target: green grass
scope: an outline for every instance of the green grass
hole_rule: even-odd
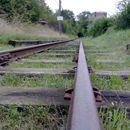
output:
[[[112,108],[108,108],[106,109],[100,109],[100,118],[102,122],[101,125],[102,123],[102,129],[109,130],[129,130],[130,128],[130,122],[129,118],[127,114],[127,111],[125,110],[123,110],[119,108],[119,109]]]
[[[127,53],[123,51],[121,53],[121,50],[116,50],[119,52],[114,51],[117,52],[113,55],[103,56],[99,56],[98,54],[98,56],[95,54],[91,54],[89,53],[87,54],[88,58],[88,63],[91,64],[92,67],[96,69],[107,70],[125,70],[130,69],[130,60],[129,55],[125,54]],[[105,60],[103,61],[107,60],[111,60],[113,62],[109,63],[106,63],[98,62],[98,60],[100,61]],[[119,63],[114,63],[115,60],[115,62],[119,61]],[[111,53],[113,53],[112,51]]]
[[[12,63],[10,66],[10,67],[17,68],[71,68],[76,64],[72,63],[58,63],[60,64],[56,63],[52,64],[54,63],[27,63],[23,62],[25,63],[19,62],[14,62],[16,63]]]
[[[12,105],[8,107],[4,106],[1,106],[0,109],[0,129],[3,130],[56,130],[65,129],[66,122],[67,118],[67,114],[68,108],[66,107],[59,108],[54,106],[45,107],[41,106],[20,106]]]
[[[130,44],[130,30],[126,30],[124,31],[116,31],[108,32],[105,34],[93,39],[89,38],[84,39],[84,41],[86,48],[86,53],[88,61],[89,66],[90,66],[95,69],[100,70],[114,70],[112,71],[121,70],[130,70],[130,56],[128,55],[127,54],[126,50],[126,46],[129,42]],[[117,63],[111,62],[113,63],[97,62],[98,61],[103,61],[101,60],[106,60],[119,61],[119,63]],[[103,53],[107,55],[102,56],[97,54],[98,53]],[[106,54],[108,53],[108,55]]]
[[[72,57],[51,57],[50,55],[50,57],[39,55],[33,55],[31,56],[25,57],[24,59],[38,60],[66,60],[64,61],[68,60],[72,61]]]
[[[110,76],[106,77],[102,76],[98,76],[94,74],[91,74],[91,78],[92,84],[93,86],[99,88],[101,90],[129,90],[130,92],[130,77],[129,75],[127,80],[123,80],[123,78],[122,77],[114,76]]]
[[[12,49],[13,47],[9,45],[1,45],[0,47],[0,51],[7,49]]]
[[[5,34],[1,34],[3,35],[0,35],[0,44],[7,44],[9,40],[58,40],[56,39],[60,40],[59,39],[65,39],[63,38],[64,37],[60,38],[60,36],[58,37],[52,37],[42,36],[32,35],[18,34],[7,34],[9,35]]]
[[[121,70],[130,70],[130,64],[120,63],[93,63],[92,68],[99,70],[108,70],[115,71],[118,70],[116,71]],[[124,66],[124,64],[125,64],[125,65]]]
[[[0,86],[5,86],[20,87],[33,87],[31,88],[37,87],[41,87],[56,88],[68,88],[72,86],[74,81],[74,77],[72,76],[64,76],[58,75],[60,76],[56,75],[58,76],[51,75],[39,76],[23,76],[13,75],[7,74],[3,76],[1,81],[0,82]]]

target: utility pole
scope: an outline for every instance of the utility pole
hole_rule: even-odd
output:
[[[61,20],[59,18],[58,23],[59,31],[60,35],[62,33],[62,29]],[[60,18],[61,14],[61,0],[59,0],[59,8],[58,15]]]

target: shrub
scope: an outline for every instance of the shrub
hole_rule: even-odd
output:
[[[99,19],[91,23],[88,28],[88,35],[95,37],[100,35],[106,32],[108,28],[112,25],[112,20],[107,18],[103,18]]]

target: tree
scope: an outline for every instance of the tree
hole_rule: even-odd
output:
[[[98,20],[94,21],[89,25],[88,30],[88,35],[95,37],[96,37],[105,33],[108,29],[108,28],[112,26],[112,20],[109,18],[99,18],[101,19],[96,19]]]
[[[75,34],[75,32],[76,26],[75,28],[76,25],[75,16],[73,12],[74,11],[67,10],[63,10],[62,9],[61,14],[64,18],[63,23],[63,32],[73,34]]]
[[[61,14],[64,18],[64,19],[74,22],[75,21],[75,17],[73,12],[69,10],[63,10],[62,9]]]
[[[117,29],[125,29],[130,28],[130,0],[124,0],[120,2],[119,1],[118,8],[120,12],[116,17],[115,20],[115,24]]]
[[[91,14],[89,11],[85,11],[81,12],[78,16],[77,14],[78,21],[79,20],[83,19],[82,20],[88,19]]]
[[[77,20],[78,18],[77,24],[78,32],[76,33],[80,33],[85,36],[87,35],[87,33],[89,22],[89,17],[91,13],[89,11],[85,11],[83,12],[78,15],[77,16]]]
[[[44,1],[45,0],[0,0],[0,6],[2,9],[3,10],[8,14],[8,18],[10,21],[17,17],[19,18],[17,19],[23,22],[32,21],[30,22],[35,22],[39,21],[40,18],[44,18],[48,20],[49,21],[53,21],[54,19],[54,15],[50,9],[46,4]]]
[[[130,0],[123,0],[119,2],[117,7],[119,11],[123,11],[126,7],[127,8],[128,3],[129,5]]]

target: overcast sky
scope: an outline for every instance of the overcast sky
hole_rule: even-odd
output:
[[[88,11],[92,12],[99,11],[106,11],[108,14],[108,16],[115,14],[117,11],[117,3],[122,0],[62,0],[62,7],[63,9],[67,9],[72,10],[75,14],[76,15],[83,11]],[[56,11],[54,10],[58,9],[58,1],[60,0],[45,0],[46,2],[53,11]]]

